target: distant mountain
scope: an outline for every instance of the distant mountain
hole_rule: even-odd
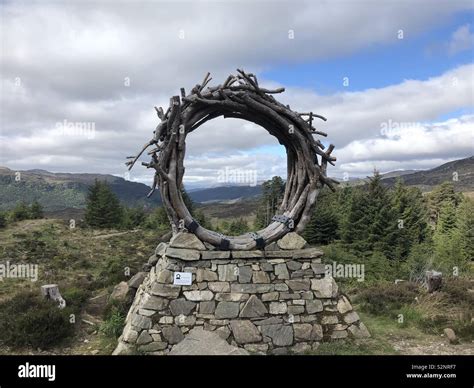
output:
[[[85,207],[88,188],[96,179],[109,182],[112,190],[125,205],[132,206],[155,206],[161,203],[159,192],[155,193],[151,199],[145,198],[150,189],[146,184],[128,181],[122,178],[107,174],[67,173],[53,173],[40,169],[20,171],[19,180],[15,180],[17,172],[4,167],[0,167],[0,209],[4,210],[13,208],[20,200],[30,203],[35,200],[39,201],[47,211],[55,211],[70,208],[80,209]]]
[[[52,213],[66,209],[81,209],[85,207],[88,188],[96,179],[108,182],[113,192],[117,195],[121,202],[128,206],[140,206],[154,207],[162,204],[158,189],[149,200],[146,196],[150,192],[150,187],[141,183],[128,181],[120,177],[106,174],[72,173],[53,173],[39,169],[20,171],[19,180],[15,180],[17,172],[5,167],[0,167],[0,210],[7,210],[13,208],[20,200],[30,204],[35,200],[39,201],[47,212]],[[206,189],[197,189],[188,193],[194,202],[210,203],[215,202],[235,202],[241,199],[253,198],[261,193],[261,186],[229,186]]]
[[[419,187],[423,191],[430,191],[434,185],[435,186],[447,181],[453,182],[456,191],[474,191],[474,156],[472,156],[467,158],[449,162],[429,170],[418,171],[410,174],[403,175],[401,178],[406,185]],[[396,177],[383,178],[383,182],[388,185],[394,185],[397,179]]]
[[[37,200],[43,205],[46,211],[53,212],[69,208],[76,209],[81,209],[85,207],[85,201],[88,189],[95,179],[107,181],[122,202],[128,206],[142,206],[153,207],[161,204],[160,194],[157,190],[151,198],[145,198],[150,189],[147,185],[141,183],[128,181],[120,177],[105,174],[69,173],[53,173],[40,169],[21,171],[20,181],[15,180],[16,171],[0,166],[0,210],[12,209],[18,201],[22,200],[28,203]],[[395,171],[383,175],[382,181],[391,187],[399,177],[408,185],[420,187],[424,191],[430,191],[435,186],[447,181],[453,182],[457,191],[474,191],[474,157],[450,162],[429,170],[419,171]],[[251,186],[227,186],[193,190],[188,192],[194,202],[206,204],[218,203],[227,204],[237,204],[250,200],[255,201],[261,193],[261,185]],[[343,183],[350,186],[365,184],[367,180],[358,179]]]
[[[227,201],[238,200],[238,199],[255,197],[260,195],[262,191],[261,185],[257,185],[255,186],[227,186],[204,189],[193,191],[189,193],[193,201],[203,203],[219,201]]]

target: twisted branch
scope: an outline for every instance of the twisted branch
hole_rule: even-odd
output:
[[[126,163],[130,170],[139,158],[150,146],[155,145],[148,153],[151,157],[151,163],[142,163],[148,168],[153,168],[155,172],[152,188],[148,196],[151,196],[158,186],[174,234],[194,221],[182,198],[182,182],[184,174],[185,140],[187,135],[206,122],[220,116],[239,118],[262,126],[282,144],[286,147],[287,153],[288,172],[283,199],[279,209],[282,215],[289,217],[293,220],[297,231],[302,231],[307,223],[319,192],[324,184],[333,189],[338,182],[328,177],[326,173],[328,163],[333,165],[336,158],[331,155],[335,145],[330,145],[326,151],[322,143],[314,135],[327,136],[324,132],[316,130],[313,126],[314,118],[326,121],[325,117],[312,112],[298,113],[277,101],[272,94],[282,93],[285,89],[279,88],[272,90],[261,88],[255,75],[238,69],[238,75],[230,75],[222,85],[205,88],[211,80],[210,73],[206,74],[201,84],[197,84],[187,96],[184,88],[180,88],[180,96],[173,96],[170,100],[170,105],[166,112],[161,108],[154,108],[161,121],[155,129],[153,139],[145,145],[139,153]],[[266,244],[276,241],[290,230],[289,226],[278,221],[273,221],[265,228],[257,232]],[[255,249],[257,244],[254,238],[248,234],[225,238],[229,240],[229,248],[233,250],[246,250]],[[217,246],[221,243],[222,235],[207,229],[199,225],[193,232],[202,241]]]

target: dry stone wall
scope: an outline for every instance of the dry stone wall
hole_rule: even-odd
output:
[[[114,354],[166,354],[183,339],[192,328],[197,327],[216,332],[231,345],[245,348],[249,353],[268,354],[305,353],[315,349],[321,342],[370,336],[368,332],[346,296],[340,293],[334,278],[325,274],[325,268],[321,261],[322,252],[314,248],[300,249],[282,249],[281,247],[299,247],[289,240],[290,244],[276,244],[265,251],[209,251],[199,245],[192,248],[174,247],[163,243],[158,246],[156,254],[150,258],[151,270],[138,290],[126,320],[126,325]],[[173,285],[175,271],[192,273],[192,284],[184,286]]]

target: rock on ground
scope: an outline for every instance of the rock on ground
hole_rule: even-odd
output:
[[[181,342],[173,347],[169,354],[172,355],[246,355],[250,354],[246,350],[230,345],[216,333],[204,330],[201,328],[193,328]]]

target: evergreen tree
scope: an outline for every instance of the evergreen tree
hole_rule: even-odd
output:
[[[7,223],[7,219],[5,214],[4,212],[0,212],[0,228],[2,228],[6,227]]]
[[[30,217],[33,219],[40,219],[44,217],[43,208],[41,204],[37,201],[35,200],[32,204],[30,210]]]
[[[443,202],[443,204],[439,212],[438,221],[433,238],[435,255],[434,264],[434,268],[449,275],[453,272],[455,268],[460,269],[466,268],[465,267],[467,260],[462,249],[463,241],[461,232],[456,217],[456,209],[454,203],[450,201]]]
[[[137,207],[129,208],[127,207],[123,209],[124,211],[124,219],[123,223],[126,228],[135,228],[142,225],[145,221],[146,219],[146,215],[144,209],[141,207]]]
[[[239,218],[239,219],[232,221],[229,226],[228,230],[228,234],[230,235],[237,236],[245,233],[248,232],[248,225],[246,221],[242,218]]]
[[[451,182],[445,182],[440,185],[434,188],[432,192],[428,195],[430,215],[431,222],[436,225],[441,209],[446,202],[450,202],[452,204],[456,207],[460,203],[462,198],[460,194],[456,193],[454,189],[454,184]]]
[[[454,231],[457,225],[456,210],[455,206],[453,202],[448,201],[443,203],[441,208],[439,212],[438,221],[436,227],[435,235],[445,234],[446,235],[451,235]]]
[[[202,227],[207,228],[211,228],[211,226],[205,215],[202,211],[198,210],[195,210],[194,213],[194,217],[195,219]]]
[[[457,227],[459,232],[461,244],[461,250],[465,259],[469,261],[474,260],[474,200],[465,197],[458,208],[457,217]]]
[[[321,192],[318,197],[316,206],[311,218],[306,227],[304,232],[304,236],[307,242],[311,244],[327,244],[338,238],[338,218],[337,209],[335,203],[336,195],[325,188]]]
[[[343,217],[340,230],[340,235],[344,243],[352,245],[356,249],[363,251],[368,249],[368,226],[370,223],[369,213],[367,212],[368,206],[368,197],[362,188],[358,187],[354,188],[343,189],[348,190],[344,198],[347,200],[345,217]]]
[[[153,210],[153,211],[146,219],[145,224],[144,222],[145,227],[150,229],[167,230],[171,228],[170,222],[166,213],[164,207],[160,206]]]
[[[279,206],[283,198],[285,188],[285,184],[282,178],[278,176],[274,176],[271,180],[265,181],[262,185],[262,193],[260,202],[257,211],[255,223],[255,228],[261,228],[266,227],[270,223],[272,218],[277,212]]]
[[[389,194],[387,188],[383,186],[380,175],[377,171],[373,171],[375,176],[371,177],[367,187],[360,187],[348,188],[343,197],[348,203],[339,207],[344,210],[345,214],[342,218],[340,233],[343,242],[360,252],[365,252],[373,250],[379,251],[389,258],[396,258],[396,253],[393,248],[396,241],[396,236],[397,222],[396,213],[392,207]]]
[[[392,205],[396,213],[397,219],[397,224],[395,248],[395,257],[403,259],[407,257],[413,244],[420,243],[425,240],[428,234],[428,211],[421,192],[419,189],[412,187],[408,188],[401,179],[398,179],[392,195]]]
[[[12,211],[11,214],[11,219],[14,221],[20,221],[25,220],[30,218],[30,209],[27,204],[23,201],[20,201],[15,207]]]
[[[367,200],[368,198],[367,215],[366,219],[368,222],[366,225],[368,229],[368,236],[367,241],[372,249],[378,250],[384,253],[388,258],[395,258],[395,253],[391,247],[394,245],[398,223],[395,212],[390,203],[390,197],[387,191],[387,188],[383,186],[379,172],[375,170],[373,177],[371,177],[368,185]]]
[[[92,227],[103,228],[117,228],[122,225],[123,217],[123,210],[117,197],[111,190],[107,183],[96,180],[94,184],[90,187],[86,202],[86,209],[85,220],[88,225]]]

